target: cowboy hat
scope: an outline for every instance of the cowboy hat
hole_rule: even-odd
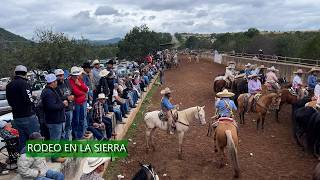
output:
[[[110,72],[108,70],[104,69],[101,71],[100,71],[99,75],[100,77],[104,77],[108,75]]]
[[[70,74],[74,76],[78,76],[82,73],[80,68],[75,66],[71,68],[71,73]]]
[[[253,75],[249,75],[248,78],[258,77],[258,75],[256,74],[251,74]]]
[[[56,69],[54,72],[55,76],[62,75],[64,75],[64,71],[61,69]]]
[[[104,93],[100,93],[100,95],[99,93],[97,99],[106,99],[106,97]]]
[[[167,86],[163,91],[162,89],[160,93],[163,95],[172,93],[172,92]]]
[[[111,158],[86,158],[83,166],[83,172],[84,174],[88,174],[95,170],[98,167],[103,164],[109,159]]]
[[[245,77],[245,73],[241,73],[243,74],[236,75],[235,78],[241,78]]]
[[[228,65],[232,64],[236,64],[234,61],[230,61],[229,63],[228,61]]]
[[[303,74],[304,73],[302,69],[298,69],[295,73],[294,71],[294,74]]]
[[[278,71],[280,71],[273,66],[271,68],[267,68],[268,71],[275,71],[273,72]]]
[[[311,72],[318,71],[319,73],[320,69],[315,67],[314,67],[307,73],[313,73]]]
[[[262,69],[266,69],[268,68],[263,65],[261,65],[257,68]]]
[[[252,66],[251,63],[249,63],[244,66],[246,67],[251,67]]]
[[[218,97],[229,97],[227,98],[232,97],[235,95],[235,94],[231,92],[230,92],[226,89],[223,90],[223,91],[216,94]]]
[[[93,61],[91,65],[93,66],[97,64],[100,64],[99,60],[97,59]]]

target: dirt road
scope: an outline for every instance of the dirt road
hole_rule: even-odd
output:
[[[272,114],[268,114],[267,117],[264,132],[256,130],[254,120],[256,116],[250,114],[246,116],[246,124],[240,126],[240,146],[238,151],[241,170],[241,179],[270,179],[274,180],[281,179],[311,179],[312,170],[317,162],[312,156],[305,153],[295,143],[291,134],[290,107],[286,106],[280,113],[280,124],[276,123]],[[161,179],[180,180],[197,180],[232,179],[232,170],[230,164],[221,170],[216,167],[216,155],[213,150],[213,138],[206,136],[207,126],[201,126],[195,120],[185,137],[183,147],[183,160],[178,160],[177,155],[177,137],[173,136],[169,136],[164,132],[160,131],[156,131],[155,136],[156,147],[157,151],[147,154],[145,150],[145,124],[141,122],[133,139],[129,146],[129,157],[121,161],[118,171],[128,179],[132,177],[138,169],[138,161],[152,163],[155,167]],[[224,72],[224,67],[213,63],[201,60],[199,64],[183,62],[181,69],[177,70],[170,70],[165,73],[165,86],[169,87],[174,90],[173,97],[173,103],[182,103],[182,108],[185,108],[198,105],[205,105],[206,117],[207,121],[213,115],[214,109],[213,105],[214,99],[212,88],[212,81],[215,76]],[[155,110],[159,108],[161,98],[160,93],[161,88],[158,89],[152,100],[152,104],[149,110]],[[251,152],[254,156],[249,156]],[[162,174],[167,174],[166,178]],[[136,142],[135,146],[132,142]]]

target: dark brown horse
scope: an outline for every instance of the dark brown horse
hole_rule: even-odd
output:
[[[278,109],[281,101],[281,93],[268,93],[270,94],[265,94],[260,97],[255,104],[255,111],[253,111],[259,115],[257,122],[257,128],[258,130],[259,126],[261,120],[261,128],[264,129],[264,125],[265,117],[267,113],[271,106],[271,109]],[[244,116],[247,109],[246,104],[246,99],[247,94],[241,94],[238,98],[238,110],[240,117],[240,123],[243,124],[244,124]]]
[[[215,80],[214,83],[214,87],[213,88],[215,93],[221,92],[223,89],[227,88],[227,82],[224,80],[222,79],[218,79],[220,80]]]

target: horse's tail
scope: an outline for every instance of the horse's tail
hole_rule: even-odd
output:
[[[232,163],[233,161],[234,171],[234,177],[239,177],[240,172],[238,160],[237,154],[237,150],[233,140],[231,131],[230,130],[226,130],[225,132],[227,139],[227,146],[231,157]]]

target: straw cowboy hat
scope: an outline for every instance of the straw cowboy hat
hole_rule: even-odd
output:
[[[95,170],[98,167],[103,164],[109,159],[111,158],[86,158],[83,166],[83,172],[84,174],[88,174]]]
[[[80,68],[75,66],[71,68],[71,73],[70,74],[74,76],[78,76],[81,75],[82,72]]]
[[[272,67],[267,69],[269,71],[278,72],[280,70],[276,69],[273,65]]]
[[[160,93],[163,95],[172,93],[172,92],[167,86],[163,91],[162,89]]]
[[[230,92],[226,89],[223,90],[223,91],[216,94],[218,97],[228,97],[226,98],[233,97],[235,94],[231,92]]]
[[[97,64],[100,64],[99,60],[97,59],[93,61],[91,65],[93,66]]]
[[[104,69],[101,71],[100,71],[99,75],[100,77],[104,77],[108,75],[110,72],[108,70]]]
[[[315,67],[314,67],[307,73],[311,73],[316,71],[320,72],[320,69]]]
[[[258,77],[258,75],[256,74],[251,74],[253,75],[249,75],[248,78]]]
[[[99,93],[97,99],[106,99],[106,97],[104,93],[100,93],[100,95]]]
[[[295,73],[294,71],[294,74],[303,74],[304,73],[302,69],[298,69]]]
[[[251,67],[252,66],[251,63],[249,63],[244,66],[246,67]]]

